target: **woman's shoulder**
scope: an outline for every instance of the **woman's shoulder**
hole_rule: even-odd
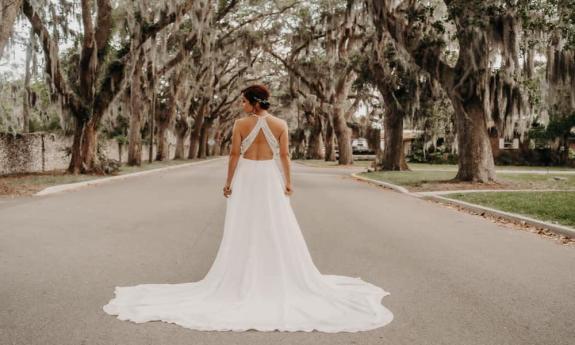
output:
[[[247,115],[242,117],[236,119],[236,120],[238,124],[247,125],[252,122],[253,122],[254,118],[255,117],[251,115]],[[274,122],[278,124],[287,124],[287,121],[271,113],[267,113],[269,114],[268,118]]]
[[[270,113],[270,115],[269,117],[272,121],[272,123],[276,129],[281,130],[283,130],[286,126],[287,128],[287,121],[284,119],[276,116]]]

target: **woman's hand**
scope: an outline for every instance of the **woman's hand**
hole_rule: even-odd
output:
[[[285,186],[285,194],[289,196],[293,194],[293,190],[291,184],[289,184]]]
[[[224,186],[223,191],[223,195],[227,198],[228,198],[230,194],[231,196],[232,191],[230,186],[229,185],[225,185],[227,186]]]

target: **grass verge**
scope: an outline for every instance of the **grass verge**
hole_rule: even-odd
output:
[[[64,170],[58,170],[40,173],[30,173],[14,174],[0,177],[0,196],[21,196],[32,195],[45,188],[56,185],[72,183],[98,179],[113,176],[123,175],[136,172],[189,163],[219,158],[220,156],[212,157],[198,159],[189,159],[162,161],[155,161],[151,163],[143,162],[141,166],[132,166],[122,165],[119,172],[113,175],[80,174],[76,175],[69,174]]]
[[[575,174],[554,174],[551,172],[547,174],[511,173],[497,173],[498,182],[482,183],[474,183],[454,181],[452,179],[456,176],[456,171],[440,171],[426,170],[424,171],[414,170],[412,171],[387,171],[365,172],[358,174],[373,179],[383,181],[402,186],[413,192],[465,189],[531,189],[535,190],[548,189],[557,189],[566,190],[575,189]]]
[[[442,196],[449,198],[463,201],[488,207],[504,211],[523,215],[544,221],[568,226],[575,227],[575,192],[559,191],[557,192],[488,192],[458,193],[448,194]]]

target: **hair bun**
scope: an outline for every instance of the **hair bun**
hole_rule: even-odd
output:
[[[268,109],[270,106],[270,104],[268,100],[262,100],[264,101],[260,101],[260,105],[262,109]]]
[[[251,105],[255,105],[255,103],[259,103],[262,109],[268,109],[270,106],[269,98],[270,94],[266,86],[262,84],[256,84],[246,88],[242,90],[242,93],[247,100],[248,100]]]
[[[269,100],[267,99],[262,99],[254,96],[253,98],[259,103],[263,110],[264,109],[268,109],[270,105]]]

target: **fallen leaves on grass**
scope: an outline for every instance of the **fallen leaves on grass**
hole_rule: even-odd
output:
[[[484,212],[477,212],[458,205],[448,204],[433,200],[429,200],[446,207],[458,210],[458,211],[480,216],[497,224],[509,228],[532,232],[541,236],[555,241],[561,244],[575,247],[575,239],[562,234],[558,234],[548,229],[531,225],[522,220],[517,220],[517,221],[497,216]]]
[[[459,190],[499,190],[512,189],[516,187],[516,185],[508,181],[477,183],[462,181],[447,180],[445,181],[422,181],[422,183],[417,185],[406,187],[412,192],[440,191]]]
[[[0,176],[0,196],[27,196],[32,195],[47,187],[60,183],[66,183],[65,179],[69,178],[71,175],[67,174],[66,170],[53,170],[55,171],[32,173],[17,173],[8,175]]]

